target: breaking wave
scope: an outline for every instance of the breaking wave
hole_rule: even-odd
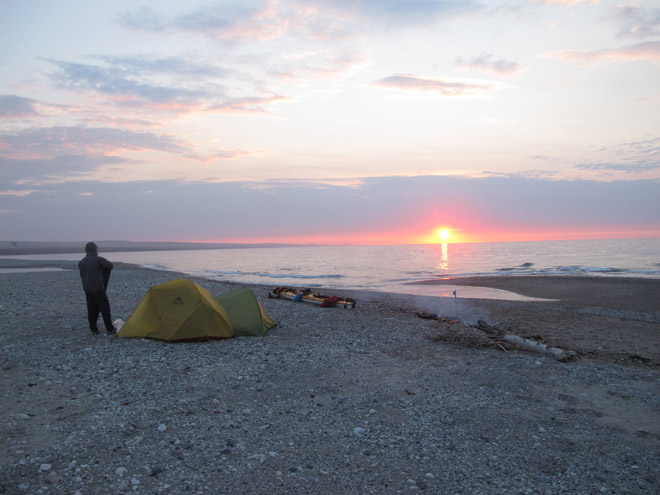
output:
[[[273,273],[267,272],[256,272],[234,271],[210,270],[206,272],[206,276],[214,277],[219,276],[219,277],[228,276],[251,277],[271,279],[339,279],[347,277],[341,274],[324,274],[320,275],[316,274]]]

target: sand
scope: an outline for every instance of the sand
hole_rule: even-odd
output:
[[[615,362],[641,361],[655,367],[660,366],[660,279],[586,277],[568,276],[562,277],[506,276],[501,277],[477,277],[427,281],[421,284],[480,286],[514,292],[526,296],[553,300],[548,302],[536,303],[497,301],[462,301],[474,321],[477,316],[511,328],[514,333],[527,337],[537,336],[550,345],[576,350],[582,356]]]
[[[451,280],[451,284],[477,284],[555,300],[548,302],[446,299],[378,293],[340,292],[359,300],[356,310],[332,309],[268,298],[271,287],[250,286],[279,326],[262,338],[242,338],[191,344],[168,344],[157,341],[92,335],[87,328],[84,299],[74,262],[36,263],[0,260],[0,343],[2,350],[0,485],[1,493],[172,493],[367,493],[382,494],[424,491],[431,493],[657,493],[660,489],[660,316],[657,281],[636,279],[546,278],[503,278]],[[126,318],[150,286],[181,275],[118,264],[108,288],[114,318]],[[480,318],[518,334],[578,352],[578,359],[566,364],[536,353],[492,347],[470,324]],[[414,316],[423,310],[462,319],[456,326]],[[238,285],[194,279],[216,295]],[[2,272],[1,268],[56,268],[60,271]]]

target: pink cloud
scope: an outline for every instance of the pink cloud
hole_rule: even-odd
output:
[[[497,89],[497,84],[489,82],[478,82],[454,80],[447,80],[432,78],[424,78],[408,74],[401,74],[383,78],[374,82],[373,85],[381,87],[396,89],[407,91],[428,92],[436,93],[445,96],[478,96],[488,94]]]
[[[230,99],[219,104],[212,106],[207,109],[208,111],[224,113],[246,113],[250,114],[269,113],[262,107],[265,105],[270,105],[280,102],[289,101],[289,98],[280,95],[272,94],[274,95],[263,97],[246,97]]]
[[[551,52],[545,55],[547,56],[579,64],[587,64],[610,60],[615,61],[644,60],[660,60],[660,41],[649,41],[626,46],[621,48],[613,49],[587,50],[583,51],[573,50],[564,50]]]
[[[38,191],[34,190],[31,190],[25,189],[27,190],[12,190],[0,191],[0,195],[14,196],[19,197],[23,197],[31,194]]]

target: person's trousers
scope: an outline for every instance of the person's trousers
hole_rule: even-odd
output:
[[[112,331],[114,327],[111,318],[110,305],[105,290],[93,293],[86,293],[89,326],[91,331],[98,331],[97,322],[100,313],[101,314],[107,331]]]

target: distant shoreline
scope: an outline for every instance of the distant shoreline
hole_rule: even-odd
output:
[[[226,249],[257,248],[316,246],[312,244],[255,243],[203,243],[181,242],[143,242],[121,241],[94,241],[98,246],[100,252],[127,252],[152,251],[199,250]],[[84,253],[84,247],[87,241],[40,242],[36,241],[0,241],[0,256],[25,255],[52,254]]]

